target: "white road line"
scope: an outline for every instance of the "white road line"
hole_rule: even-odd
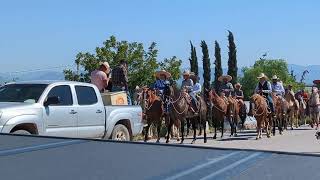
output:
[[[178,178],[182,177],[186,175],[201,169],[212,164],[214,164],[218,162],[223,160],[240,153],[241,152],[235,152],[228,154],[211,160],[203,164],[201,164],[187,170],[174,175],[174,176],[169,177],[164,180],[174,180]]]
[[[249,160],[262,154],[262,152],[257,152],[253,154],[234,163],[230,164],[230,165],[223,168],[202,178],[199,180],[205,180],[212,179],[218,175],[237,166]]]
[[[70,141],[66,141],[51,143],[44,144],[29,146],[23,147],[10,149],[2,150],[0,150],[0,156],[6,156],[10,155],[17,154],[34,151],[40,150],[53,148],[70,145],[85,142],[84,140],[68,140]]]

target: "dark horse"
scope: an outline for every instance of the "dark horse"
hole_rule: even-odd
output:
[[[167,128],[168,134],[166,142],[167,144],[169,141],[169,135],[171,131],[173,124],[176,124],[176,121],[180,121],[181,127],[181,143],[185,142],[184,141],[184,128],[187,117],[188,118],[192,119],[193,129],[194,131],[194,135],[192,143],[196,142],[196,125],[197,119],[202,125],[204,132],[204,140],[205,144],[207,142],[206,133],[206,121],[207,107],[205,102],[202,97],[201,99],[200,97],[200,105],[199,112],[197,116],[190,112],[189,111],[191,104],[189,96],[183,88],[180,92],[175,85],[170,85],[165,88],[164,95],[165,95],[167,100],[166,105],[168,107],[167,110],[166,117],[168,124]]]
[[[146,103],[144,107],[145,109],[145,118],[147,122],[147,126],[145,130],[145,137],[144,141],[147,142],[148,137],[149,129],[152,124],[155,124],[157,128],[157,143],[159,143],[160,139],[160,132],[162,123],[163,107],[162,101],[157,97],[154,90],[153,89],[149,89],[145,92],[148,94],[144,97],[146,97]]]
[[[221,137],[223,137],[224,127],[224,119],[227,113],[228,107],[228,106],[225,100],[218,95],[215,90],[211,90],[209,94],[209,98],[211,102],[212,108],[212,120],[214,127],[215,130],[213,139],[216,139],[217,133],[217,129],[218,127],[221,128]]]

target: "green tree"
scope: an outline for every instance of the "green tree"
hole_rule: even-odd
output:
[[[214,61],[215,67],[215,72],[214,87],[215,89],[219,89],[220,83],[218,80],[218,79],[223,73],[221,62],[221,49],[218,42],[216,40],[215,42],[215,63]]]
[[[198,71],[198,62],[196,53],[196,49],[193,45],[191,41],[190,40],[191,50],[191,55],[189,59],[190,63],[190,70],[196,74],[197,76],[199,72]]]
[[[234,42],[234,37],[232,32],[231,31],[227,31],[229,32],[228,38],[229,44],[228,48],[229,48],[228,56],[229,54],[228,65],[228,75],[232,76],[232,84],[235,84],[237,81],[237,74],[238,70],[237,63],[237,57],[236,52],[237,54],[236,46]]]
[[[208,47],[205,41],[201,41],[201,45],[203,57],[203,77],[204,81],[203,86],[205,89],[210,89],[211,73],[210,64],[210,60],[209,56]]]
[[[304,84],[296,82],[290,74],[288,70],[288,66],[285,60],[279,59],[273,59],[269,60],[263,59],[259,59],[261,60],[256,61],[254,65],[251,67],[246,67],[242,69],[244,75],[243,76],[240,80],[240,81],[243,86],[243,90],[246,98],[247,98],[253,94],[258,81],[257,77],[258,77],[260,73],[265,73],[269,78],[273,76],[273,75],[277,75],[284,84],[285,87],[290,84],[293,85],[293,89],[296,90],[304,87]]]
[[[74,72],[69,69],[64,71],[66,80],[76,80],[75,75],[79,78],[79,72],[82,71],[84,81],[89,82],[90,80],[90,73],[94,70],[99,67],[99,62],[107,61],[111,67],[115,67],[122,59],[126,60],[128,63],[129,89],[133,89],[137,85],[148,85],[154,81],[154,74],[159,65],[157,61],[157,55],[158,51],[156,47],[156,43],[152,42],[150,46],[146,52],[144,49],[142,43],[122,41],[118,41],[114,36],[112,36],[104,42],[102,47],[96,47],[95,53],[85,53],[81,52],[76,55],[75,63],[77,67],[77,72]]]
[[[180,77],[181,72],[180,67],[182,63],[182,61],[175,56],[171,57],[173,58],[168,58],[164,59],[164,61],[159,63],[161,69],[166,70],[168,72],[170,72],[173,80],[178,80]]]

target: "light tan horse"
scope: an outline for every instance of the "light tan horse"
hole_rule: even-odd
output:
[[[288,110],[288,114],[286,122],[285,129],[287,129],[287,122],[289,122],[292,130],[293,130],[294,123],[297,129],[299,125],[299,118],[298,120],[299,110],[299,104],[298,100],[295,99],[293,91],[287,90],[285,94],[285,99],[288,103],[289,108]]]
[[[318,129],[320,113],[319,109],[320,105],[320,102],[318,90],[317,88],[313,88],[310,98],[309,102],[310,112],[311,117],[312,121],[311,127],[313,128],[314,124],[316,124],[316,129]]]
[[[257,122],[257,134],[256,138],[257,140],[262,137],[262,133],[263,125],[266,130],[267,137],[270,138],[270,121],[271,115],[269,111],[268,110],[268,105],[265,98],[262,96],[258,94],[254,94],[250,99],[250,110],[248,115],[253,116],[254,116]]]

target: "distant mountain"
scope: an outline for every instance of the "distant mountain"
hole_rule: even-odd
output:
[[[62,80],[64,79],[64,75],[63,72],[57,71],[38,71],[36,72],[30,72],[15,74],[10,75],[6,74],[0,73],[0,84],[2,84],[5,82],[9,82],[15,79],[15,81],[21,81],[40,80]]]
[[[30,72],[24,73],[14,74],[11,76],[7,74],[0,73],[0,84],[2,84],[5,82],[12,81],[12,77],[13,78],[17,81],[41,80],[62,80],[64,79],[64,75],[62,71],[38,71],[36,72]],[[300,81],[303,71],[307,70],[310,72],[306,75],[306,79],[305,81],[306,83],[311,85],[314,79],[320,79],[320,65],[314,65],[304,66],[292,64],[289,64],[288,67],[289,73],[292,69],[293,70],[295,75],[296,75],[298,81]],[[199,74],[202,82],[203,73],[203,69],[199,66]],[[211,80],[215,79],[214,78],[214,68],[211,68]],[[243,76],[243,74],[241,70],[241,68],[239,68],[238,75],[239,77]],[[227,68],[223,68],[223,73],[226,74],[227,72]],[[182,67],[181,70],[187,69],[189,67]],[[181,80],[178,81],[181,82]]]

